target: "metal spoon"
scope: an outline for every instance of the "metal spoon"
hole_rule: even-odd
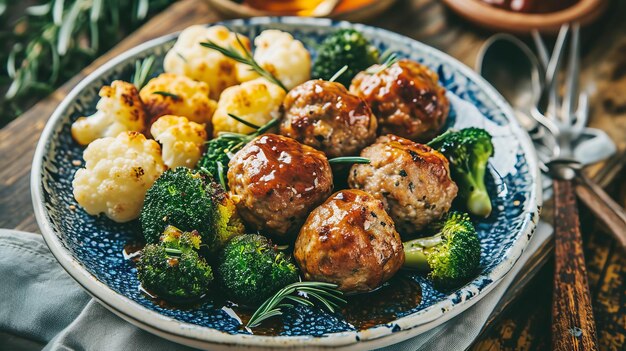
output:
[[[477,72],[493,85],[514,108],[516,117],[521,125],[528,131],[534,131],[538,125],[537,121],[531,117],[531,109],[538,104],[541,95],[543,75],[540,74],[539,63],[533,53],[523,42],[511,35],[502,33],[493,36],[485,42],[478,55],[476,68]]]

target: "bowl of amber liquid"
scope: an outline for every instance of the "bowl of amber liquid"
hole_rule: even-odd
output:
[[[364,21],[375,17],[389,8],[396,0],[340,0],[336,1],[328,0],[205,0],[209,5],[224,17],[233,18],[263,16],[316,16],[316,9],[325,3],[331,2],[333,6],[331,12],[321,14],[321,17],[326,17],[357,22]]]
[[[297,14],[307,14],[311,12],[321,4],[325,0],[254,0],[247,0],[242,2],[249,5],[250,7],[264,11],[269,11],[274,13]]]
[[[579,22],[583,25],[591,23],[601,15],[607,7],[609,0],[442,0],[455,12],[482,27],[497,31],[501,31],[524,34],[536,29],[545,33],[556,33],[563,23]]]

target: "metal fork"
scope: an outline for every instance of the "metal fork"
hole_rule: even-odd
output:
[[[533,109],[531,115],[549,132],[543,135],[542,148],[537,150],[544,155],[541,160],[542,171],[549,173],[558,178],[571,179],[575,178],[576,192],[578,196],[594,214],[609,230],[622,246],[626,248],[626,211],[609,196],[605,191],[586,176],[581,170],[582,166],[573,153],[572,144],[585,132],[603,132],[590,128],[585,128],[588,120],[589,109],[588,104],[588,95],[584,92],[579,93],[578,80],[580,70],[579,47],[580,26],[576,24],[572,25],[571,45],[563,99],[561,104],[557,91],[557,77],[561,63],[566,40],[570,25],[564,25],[559,32],[552,57],[548,58],[547,49],[537,30],[532,33],[539,55],[539,61],[546,72],[544,99],[548,101],[547,111],[545,116],[537,109]],[[585,144],[579,144],[577,151]],[[615,150],[602,150],[610,153]]]
[[[549,130],[556,142],[553,148],[552,155],[546,165],[553,180],[553,185],[555,208],[554,222],[555,234],[555,267],[552,309],[552,350],[597,350],[596,331],[586,273],[579,219],[573,181],[581,166],[574,156],[572,150],[572,142],[580,133],[577,124],[586,123],[586,95],[581,100],[578,95],[579,55],[579,39],[580,25],[574,24],[572,28],[564,94],[562,101],[557,92],[557,77],[561,66],[565,43],[570,28],[567,24],[561,28],[551,57],[547,64],[546,82],[548,87],[545,93],[548,102],[545,116],[535,111],[534,117],[540,119]],[[578,104],[578,114],[573,110]]]

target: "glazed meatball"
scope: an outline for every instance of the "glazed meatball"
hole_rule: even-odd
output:
[[[232,157],[229,163],[229,169],[227,175],[229,187],[236,199],[238,212],[249,227],[275,236],[281,242],[295,235],[311,210],[320,204],[332,193],[333,183],[331,169],[327,159],[323,153],[308,146],[298,143],[295,139],[273,134],[264,134],[254,139]]]
[[[363,98],[371,108],[378,121],[380,133],[383,135],[389,133],[397,135],[416,141],[427,141],[434,137],[444,124],[447,118],[449,110],[449,102],[445,94],[445,89],[438,84],[438,75],[425,66],[411,60],[401,60],[375,74],[371,74],[366,71],[360,73],[354,78],[350,87],[351,92]],[[376,65],[371,68],[376,69],[381,66]]]
[[[366,292],[375,289],[395,274],[404,262],[403,246],[399,235],[395,230],[393,221],[385,211],[383,203],[370,194],[360,190],[343,190],[336,193],[323,204],[313,210],[300,231],[295,244],[294,256],[306,280],[330,282],[339,285],[339,289],[345,292]]]
[[[397,229],[403,235],[411,235],[422,229],[431,222],[441,218],[450,208],[458,189],[455,183],[451,180],[448,160],[439,152],[427,146],[393,135],[378,137],[376,143],[362,150],[361,156],[369,158],[372,163],[354,165],[350,171],[348,182],[351,188],[361,189],[372,194],[384,202],[386,209],[394,221]]]
[[[377,125],[376,118],[363,99],[350,93],[342,84],[320,80],[310,80],[292,89],[285,98],[282,105],[284,116],[280,126],[280,134],[288,136],[324,152],[329,157],[356,155],[366,146],[374,142],[376,137]]]

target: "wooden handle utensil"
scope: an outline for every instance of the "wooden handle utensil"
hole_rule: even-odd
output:
[[[582,351],[597,350],[597,338],[587,278],[577,206],[573,183],[569,180],[554,179],[553,183],[555,207],[554,225],[555,233],[555,270],[552,309],[552,349],[559,351]]]
[[[580,199],[602,223],[606,226],[608,230],[621,245],[626,249],[626,214],[623,208],[618,204],[598,185],[581,172],[576,178],[575,189],[576,193]]]

